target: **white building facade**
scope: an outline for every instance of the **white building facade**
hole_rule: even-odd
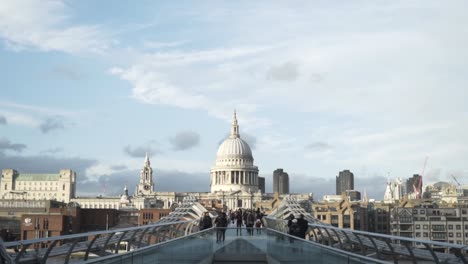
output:
[[[258,192],[258,167],[253,164],[254,160],[250,147],[240,136],[236,113],[234,111],[234,117],[232,122],[231,133],[229,137],[219,146],[217,153],[215,166],[211,170],[211,193],[220,192],[222,191],[227,192],[237,191],[254,192]]]
[[[226,209],[249,208],[254,208],[254,204],[263,198],[259,189],[258,172],[258,167],[254,165],[254,160],[250,146],[240,136],[236,112],[234,112],[230,135],[223,142],[219,147],[217,152],[215,166],[211,168],[210,177],[210,187],[211,191],[207,198],[221,200]]]
[[[68,203],[75,196],[76,188],[76,173],[69,169],[60,170],[59,173],[51,174],[43,174],[21,173],[13,169],[3,169],[2,173],[0,193],[0,198],[3,199],[39,200],[54,200]]]

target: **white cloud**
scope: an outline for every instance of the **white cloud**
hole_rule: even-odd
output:
[[[22,125],[30,127],[38,127],[40,124],[40,120],[39,120],[34,117],[30,115],[18,112],[1,109],[0,110],[2,113],[6,118],[7,119],[9,124],[15,124]]]
[[[213,116],[230,120],[232,108],[238,108],[240,125],[258,138],[255,158],[262,172],[281,164],[308,175],[302,180],[314,179],[313,175],[333,178],[338,171],[348,167],[355,172],[364,166],[368,172],[356,176],[367,180],[371,174],[384,179],[388,171],[392,177],[408,177],[421,171],[425,157],[429,156],[428,171],[440,168],[440,174],[431,174],[428,180],[443,178],[452,170],[466,170],[465,158],[468,154],[468,137],[465,132],[468,128],[468,109],[466,105],[468,77],[464,74],[468,52],[463,46],[468,46],[466,4],[459,2],[451,4],[432,2],[421,5],[406,1],[393,1],[384,5],[368,3],[364,6],[350,2],[343,6],[337,6],[329,3],[294,6],[252,4],[250,10],[226,8],[216,9],[206,19],[228,33],[226,39],[217,39],[219,46],[198,50],[168,49],[155,53],[149,53],[127,67],[121,67],[118,76],[131,84],[134,97],[142,102],[168,105],[205,111]],[[303,148],[312,142],[325,142],[334,148],[322,153]],[[158,90],[154,82],[173,91],[170,97],[159,94],[147,95],[148,91]],[[272,78],[272,68],[279,78],[290,82],[279,82]],[[130,78],[124,78],[124,73],[131,73],[135,68],[139,72]],[[201,16],[206,13],[202,7],[192,12]],[[201,37],[211,40],[213,33],[209,31]],[[181,99],[190,100],[191,104],[181,103]],[[291,124],[291,129],[283,129]]]
[[[0,1],[0,38],[3,38],[8,47],[14,50],[31,49],[38,49],[44,51],[60,51],[70,53],[85,52],[102,53],[108,48],[109,44],[105,38],[105,34],[98,26],[92,25],[67,25],[70,17],[69,11],[66,5],[63,1],[53,1],[49,0],[45,1],[35,0],[19,0],[15,1]]]
[[[7,119],[9,124],[12,124],[30,127],[37,128],[46,133],[54,129],[62,129],[71,124],[68,119],[73,119],[82,112],[78,111],[71,111],[60,108],[38,106],[36,105],[22,104],[14,102],[8,102],[0,101],[0,111]]]

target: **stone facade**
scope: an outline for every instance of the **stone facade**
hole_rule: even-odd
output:
[[[20,173],[13,169],[2,169],[2,175],[0,193],[0,198],[5,199],[40,200],[54,200],[68,203],[75,196],[76,186],[76,173],[69,169],[60,170],[58,174],[34,174]]]
[[[343,197],[342,201],[334,202],[322,202],[313,204],[313,211],[314,217],[324,223],[329,224],[336,227],[343,228],[348,228],[354,230],[359,230],[368,231],[368,225],[367,204],[359,202],[353,202]]]
[[[249,193],[258,191],[258,169],[254,164],[253,156],[250,147],[240,136],[236,113],[234,113],[230,136],[222,143],[218,149],[215,166],[211,170],[211,193],[222,192],[234,192],[241,191],[242,193],[247,192]]]
[[[289,177],[288,173],[284,172],[282,168],[277,168],[273,173],[273,193],[279,192],[277,193],[281,194],[289,194]]]
[[[448,205],[439,205],[433,202],[422,202],[418,204],[414,204],[407,203],[397,206],[391,210],[391,234],[393,235],[414,238],[424,240],[428,240],[460,244],[468,244],[468,207],[464,206],[460,207],[448,207]]]

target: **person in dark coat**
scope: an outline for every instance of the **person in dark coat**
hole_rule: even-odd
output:
[[[291,230],[292,220],[295,219],[294,215],[292,213],[288,216],[287,220],[288,220],[287,224],[288,228],[288,234],[291,234]]]
[[[200,221],[199,225],[199,229],[202,230],[210,228],[213,226],[211,217],[210,217],[208,212],[205,212],[205,213],[201,220]]]
[[[242,228],[243,218],[242,211],[239,209],[236,213],[236,227],[237,225],[236,231],[237,235],[242,235]]]
[[[301,238],[305,239],[307,230],[308,230],[308,221],[305,219],[303,214],[300,214],[300,215],[298,219],[298,224],[300,228],[300,230],[298,236]]]
[[[225,240],[225,236],[226,228],[228,225],[228,220],[225,212],[223,212],[215,219],[215,223],[217,228],[217,243],[224,242]]]
[[[253,235],[253,229],[255,222],[255,216],[253,212],[251,211],[249,211],[246,218],[246,227],[249,235]]]
[[[300,227],[298,219],[292,219],[291,221],[291,225],[289,229],[289,234],[296,237],[300,237],[301,231],[301,227]],[[292,241],[294,240],[290,239],[291,242],[294,242]]]

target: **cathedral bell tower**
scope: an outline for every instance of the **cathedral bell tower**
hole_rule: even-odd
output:
[[[140,174],[140,180],[138,185],[136,194],[137,196],[141,196],[152,195],[154,191],[153,175],[153,171],[150,165],[150,161],[147,152],[146,155],[144,163],[144,167],[141,169]]]

